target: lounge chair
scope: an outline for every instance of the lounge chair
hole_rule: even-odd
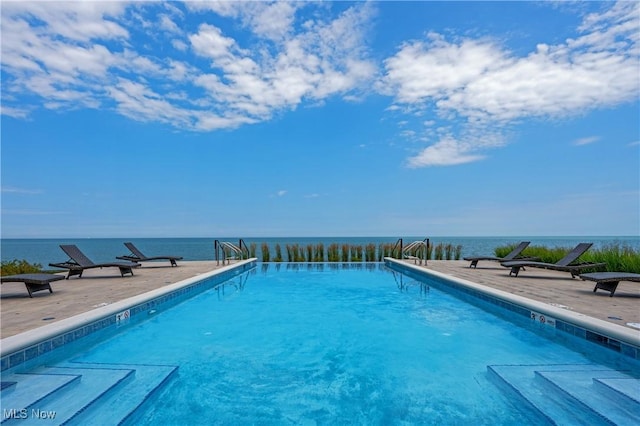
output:
[[[25,285],[30,297],[33,297],[32,294],[39,291],[47,290],[51,293],[53,292],[50,284],[51,282],[65,279],[66,278],[60,275],[42,273],[33,273],[29,274],[20,274],[4,276],[0,277],[0,281],[3,283],[8,282],[23,282]]]
[[[574,263],[577,259],[591,247],[593,243],[580,243],[562,259],[555,263],[550,263],[534,261],[520,260],[501,262],[501,265],[512,269],[508,275],[517,277],[521,268],[529,267],[536,268],[541,268],[566,272],[570,272],[573,278],[586,269],[599,268],[606,266],[606,263]]]
[[[148,257],[143,254],[132,242],[127,242],[123,244],[132,252],[128,255],[121,256],[115,257],[118,259],[136,262],[150,261],[157,260],[169,260],[172,267],[177,265],[176,260],[183,260],[183,257],[177,256],[160,256]]]
[[[69,260],[61,263],[50,263],[49,266],[68,269],[68,274],[66,278],[68,279],[72,276],[76,275],[80,278],[85,269],[108,267],[118,267],[123,278],[127,274],[133,275],[132,268],[141,266],[140,264],[132,262],[117,262],[101,263],[97,264],[90,260],[87,256],[83,254],[77,246],[73,245],[60,245],[60,248],[69,256]]]
[[[502,262],[506,261],[515,260],[527,260],[536,261],[540,258],[530,257],[521,257],[520,255],[523,251],[531,242],[523,241],[513,250],[505,256],[503,257],[482,256],[464,257],[463,260],[471,261],[470,268],[476,268],[478,261],[482,260]]]
[[[635,273],[615,272],[596,272],[594,273],[588,273],[579,275],[581,279],[586,280],[595,281],[596,284],[593,290],[594,294],[598,288],[610,292],[610,297],[614,297],[613,296],[620,281],[629,281],[640,282],[640,274]]]

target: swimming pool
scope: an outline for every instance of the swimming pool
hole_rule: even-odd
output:
[[[393,270],[382,264],[263,264],[169,309],[151,310],[145,319],[130,322],[91,338],[96,344],[82,344],[82,351],[57,356],[46,366],[27,371],[30,378],[44,372],[41,386],[60,390],[59,398],[47,395],[23,411],[15,388],[3,398],[3,415],[6,424],[43,424],[40,414],[56,413],[49,425],[61,420],[67,407],[84,397],[87,407],[73,413],[72,424],[117,424],[124,418],[125,424],[468,424],[610,424],[611,417],[618,425],[637,421],[638,411],[633,401],[604,415],[565,398],[547,411],[540,411],[533,393],[543,400],[560,399],[551,393],[556,387],[565,393],[580,393],[565,383],[582,383],[597,378],[603,387],[615,388],[611,381],[638,379],[637,367],[621,358],[577,339],[558,343],[548,329],[520,317],[499,312],[481,302],[470,304],[437,283]],[[120,406],[132,406],[127,397],[136,398],[143,393],[141,408],[119,415]]]

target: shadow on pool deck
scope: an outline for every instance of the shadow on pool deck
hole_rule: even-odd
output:
[[[23,283],[6,283],[1,286],[0,312],[0,336],[4,338],[26,331],[149,291],[219,268],[214,261],[185,261],[172,268],[165,262],[146,263],[140,268],[134,269],[134,277],[121,277],[116,268],[93,269],[85,271],[82,278],[73,278],[52,283],[53,293],[45,292],[34,293],[34,297],[30,299]],[[593,293],[594,282],[571,278],[570,274],[554,271],[540,270],[522,271],[519,277],[509,277],[509,270],[491,262],[480,263],[476,269],[470,269],[467,261],[436,261],[430,260],[426,268],[546,303],[566,306],[566,309],[623,326],[629,323],[640,323],[640,287],[637,283],[621,282],[614,297],[609,297],[609,293],[601,291]]]

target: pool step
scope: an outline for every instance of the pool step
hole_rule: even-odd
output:
[[[8,393],[2,392],[3,419],[1,424],[8,426],[15,424],[25,425],[42,424],[44,419],[47,425],[72,425],[105,424],[104,416],[96,417],[95,412],[109,413],[109,423],[118,424],[132,414],[149,396],[172,376],[178,367],[167,366],[73,363],[74,362],[40,368],[28,374],[14,374],[5,379],[17,382]],[[103,420],[94,422],[95,417]]]
[[[116,364],[118,367],[135,369],[135,380],[118,390],[100,399],[99,403],[92,406],[75,416],[70,424],[104,426],[104,413],[109,413],[115,424],[120,424],[128,419],[157,391],[176,375],[178,370],[177,366],[162,365]],[[86,364],[97,367],[103,364]]]
[[[21,374],[11,374],[3,377],[3,381],[6,381],[14,383],[8,388],[3,390],[1,394],[2,402],[2,417],[0,421],[3,424],[10,424],[14,419],[21,423],[32,416],[32,408],[39,407],[53,397],[57,393],[62,393],[67,388],[75,386],[80,381],[81,376],[73,374],[49,374],[45,372]]]
[[[603,366],[587,364],[552,364],[550,365],[498,365],[488,366],[489,375],[503,390],[518,396],[552,424],[627,425],[640,425],[640,404],[637,397],[640,381],[626,372],[614,370]]]

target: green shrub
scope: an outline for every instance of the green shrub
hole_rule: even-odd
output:
[[[368,243],[365,247],[365,261],[368,262],[374,262],[375,260],[376,248],[375,244],[371,243]]]
[[[459,260],[461,257],[462,249],[462,245],[457,245],[455,248],[455,260]]]
[[[446,260],[451,260],[452,258],[453,250],[454,248],[452,244],[449,243],[445,245],[445,254]]]
[[[327,253],[328,261],[331,262],[337,262],[340,260],[339,251],[339,247],[337,243],[333,243],[329,245]]]
[[[385,257],[391,257],[393,252],[394,244],[392,243],[383,243],[379,245],[378,254],[378,259],[379,261],[383,261]]]
[[[344,244],[342,245],[342,249],[341,258],[342,262],[349,262],[349,260],[350,248],[348,244]]]
[[[32,264],[24,260],[19,260],[15,259],[10,261],[1,261],[1,267],[0,274],[3,276],[19,274],[28,273],[36,273],[41,272],[42,266],[41,264]]]
[[[280,244],[276,244],[275,247],[275,249],[276,253],[274,258],[274,262],[281,262],[283,261],[282,252]]]
[[[435,247],[435,260],[443,260],[444,248],[444,247],[442,243],[438,243]]]
[[[627,272],[636,273],[640,273],[640,253],[629,246],[616,244],[605,245],[602,249],[596,250],[590,250],[580,257],[579,261],[599,263],[603,262],[607,264],[607,271]]]
[[[269,262],[270,260],[269,245],[265,243],[262,243],[261,248],[262,258],[262,262]]]
[[[432,259],[433,253],[434,248],[432,243],[429,240],[427,243],[427,259]]]
[[[363,246],[361,245],[353,245],[350,247],[351,257],[351,261],[354,262],[361,262],[362,260]]]
[[[289,260],[291,262],[304,262],[305,260],[304,252],[304,248],[298,244],[292,244],[290,250],[291,250],[291,254]]]
[[[629,246],[616,244],[612,244],[604,246],[600,249],[591,249],[583,254],[576,262],[606,263],[606,270],[616,272],[625,272],[640,273],[640,253]],[[565,257],[574,247],[558,247],[550,248],[542,246],[528,246],[520,256],[527,257],[538,257],[541,262],[554,263]],[[494,250],[497,257],[503,257],[515,248],[515,245],[500,246]]]

